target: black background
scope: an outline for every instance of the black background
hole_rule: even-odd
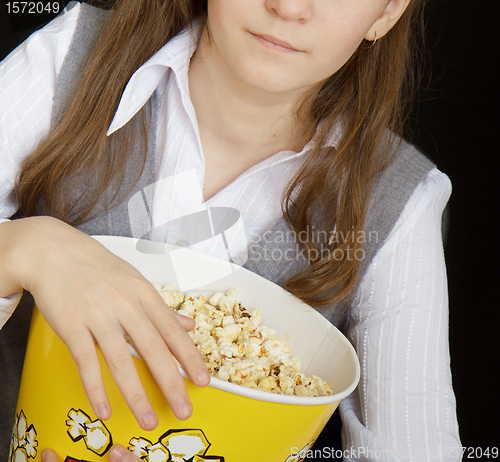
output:
[[[500,253],[497,239],[500,181],[498,158],[500,153],[499,130],[499,95],[498,82],[500,38],[500,0],[431,0],[427,13],[427,62],[423,91],[420,102],[412,117],[413,142],[423,149],[452,180],[453,187],[445,248],[449,278],[450,308],[450,343],[454,386],[462,445],[466,447],[483,448],[500,446],[499,401],[499,355],[500,325],[498,295],[500,283]],[[51,15],[7,15],[6,0],[0,2],[0,59],[35,29],[51,19]],[[62,0],[58,4],[64,6],[68,1]]]

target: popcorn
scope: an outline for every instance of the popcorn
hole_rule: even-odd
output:
[[[333,391],[326,382],[317,376],[307,377],[300,371],[301,365],[299,360],[289,355],[290,349],[277,335],[275,330],[266,326],[260,326],[261,316],[260,310],[249,311],[238,301],[236,289],[230,289],[225,293],[217,292],[208,298],[201,296],[197,298],[177,292],[172,285],[153,284],[167,305],[181,314],[193,318],[196,322],[196,327],[189,334],[203,357],[211,375],[225,381],[260,390],[287,395],[306,396],[325,396],[332,395]]]
[[[256,356],[261,356],[262,352],[262,350],[258,342],[253,342],[254,338],[251,338],[245,341],[244,341],[238,345],[238,352],[239,352],[241,356],[247,356],[251,355]]]
[[[284,343],[281,339],[277,338],[272,338],[274,339],[266,340],[263,344],[261,348],[262,355],[268,356],[272,358],[283,357],[288,360],[287,354],[290,350]]]
[[[153,285],[167,305],[171,308],[175,308],[184,301],[184,294],[175,291],[174,286],[169,284],[161,286],[160,284],[153,284]]]
[[[236,300],[232,297],[228,295],[222,297],[219,301],[218,305],[219,309],[223,310],[225,312],[223,313],[232,314],[233,310],[236,303]]]
[[[267,376],[262,379],[259,383],[258,387],[267,391],[270,392],[278,386],[277,382],[275,378],[270,376]]]
[[[234,323],[225,325],[224,327],[216,327],[214,330],[214,336],[218,339],[228,339],[232,341],[236,340],[241,330],[241,327]]]

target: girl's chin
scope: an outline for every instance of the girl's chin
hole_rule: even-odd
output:
[[[280,95],[299,93],[302,93],[306,88],[298,82],[291,81],[289,72],[280,72],[274,71],[260,72],[256,71],[256,67],[248,70],[243,70],[237,73],[236,72],[236,77],[244,87],[248,87],[249,92],[252,90],[256,92]]]

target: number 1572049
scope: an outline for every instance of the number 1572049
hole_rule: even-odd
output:
[[[499,454],[499,447],[488,447],[484,448],[480,447],[462,447],[456,449],[457,455],[461,450],[461,455],[464,460],[469,459],[483,460],[488,459],[494,459],[498,458]]]
[[[59,13],[60,9],[60,4],[57,2],[44,2],[40,1],[36,2],[16,1],[11,2],[6,2],[7,12],[9,14],[22,14],[26,13],[31,14],[39,14],[44,13],[55,14]]]

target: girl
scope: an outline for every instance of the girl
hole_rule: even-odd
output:
[[[1,216],[21,218],[0,224],[2,325],[13,311],[24,289],[32,293],[40,310],[72,353],[97,418],[106,419],[111,415],[93,344],[98,343],[129,406],[144,430],[154,429],[158,421],[137,376],[123,336],[124,331],[132,338],[178,418],[187,419],[193,410],[171,354],[175,355],[197,386],[206,386],[210,378],[186,331],[194,326],[165,309],[161,298],[135,270],[105,250],[87,234],[143,235],[177,244],[187,236],[160,226],[207,206],[235,208],[241,215],[235,230],[243,230],[248,242],[241,244],[241,231],[230,235],[228,249],[245,266],[281,284],[343,328],[358,351],[363,376],[356,392],[342,403],[343,445],[355,458],[366,459],[383,449],[390,460],[452,460],[459,442],[449,368],[445,271],[440,240],[440,217],[450,191],[449,180],[415,150],[398,138],[412,81],[411,60],[423,0],[189,0],[177,1],[119,0],[109,14],[78,3],[7,57],[0,70],[1,114]],[[265,257],[291,229],[302,238],[296,253],[287,252],[294,243],[286,242],[278,262]],[[139,191],[149,191],[150,218],[144,221],[130,204]],[[211,239],[192,246],[220,257],[221,247]]]

